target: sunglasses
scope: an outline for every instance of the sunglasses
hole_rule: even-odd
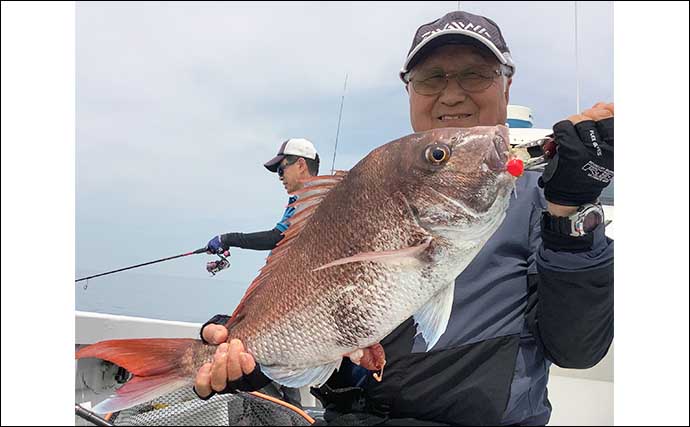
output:
[[[295,163],[296,163],[299,158],[298,156],[297,158],[291,159],[293,160],[286,159],[285,163],[280,164],[277,169],[277,173],[279,177],[283,177],[284,175],[285,169],[289,166]]]

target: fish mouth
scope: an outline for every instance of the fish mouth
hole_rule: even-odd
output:
[[[484,162],[490,170],[497,172],[505,171],[507,162],[508,162],[510,155],[510,147],[505,139],[500,135],[495,135],[492,141],[492,147],[488,151],[484,158]]]

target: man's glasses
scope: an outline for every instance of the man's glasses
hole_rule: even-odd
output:
[[[477,66],[453,73],[447,73],[442,69],[438,68],[434,68],[427,70],[422,70],[407,77],[407,81],[412,83],[413,88],[419,95],[434,95],[443,91],[447,87],[449,78],[454,78],[461,88],[468,92],[480,92],[490,87],[494,80],[501,75],[508,75],[508,71],[502,67],[498,69],[488,66]]]
[[[282,163],[278,166],[277,171],[279,177],[283,177],[284,175],[285,169],[290,165],[294,164],[300,158],[298,157],[295,158],[291,160],[287,158],[284,163]]]

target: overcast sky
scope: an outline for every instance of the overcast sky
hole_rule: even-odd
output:
[[[344,80],[348,76],[335,168],[347,170],[376,146],[410,133],[406,91],[397,76],[417,27],[459,7],[457,2],[335,3],[113,3],[89,2],[76,5],[76,269],[77,277],[190,251],[205,245],[213,235],[233,231],[251,232],[272,228],[281,216],[287,198],[275,174],[268,173],[261,164],[273,156],[281,142],[288,137],[307,137],[315,143],[322,159],[321,173],[330,172]],[[575,2],[460,2],[463,10],[490,17],[499,24],[518,67],[511,90],[511,103],[532,107],[536,127],[548,127],[576,111]],[[172,318],[181,304],[190,304],[178,294],[196,295],[198,307],[178,320],[203,320],[218,312],[229,312],[262,265],[267,252],[232,250],[232,268],[209,280],[204,267],[210,256],[197,255],[91,281],[88,289],[76,288],[77,309]],[[578,2],[577,22],[580,92],[582,110],[597,101],[613,101],[613,11],[612,2]]]

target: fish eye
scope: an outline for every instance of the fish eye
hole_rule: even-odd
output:
[[[435,165],[439,165],[445,162],[449,159],[451,153],[449,147],[445,145],[441,144],[434,144],[426,148],[425,156],[426,160]]]

